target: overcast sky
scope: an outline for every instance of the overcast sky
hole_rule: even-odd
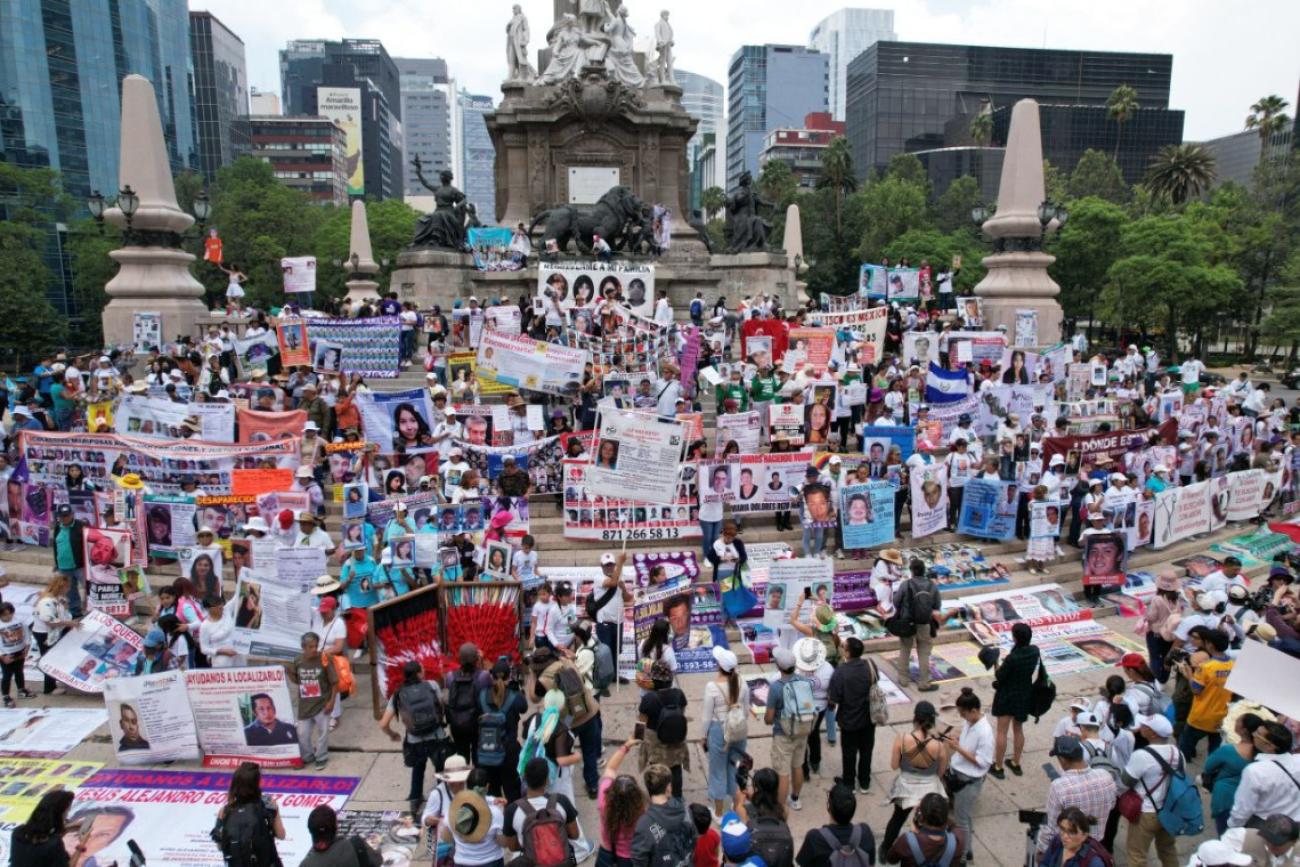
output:
[[[1249,0],[1239,3],[1210,0],[903,0],[878,7],[895,9],[895,30],[901,40],[992,45],[1173,53],[1172,108],[1186,110],[1185,139],[1198,140],[1240,131],[1250,105],[1260,97],[1275,92],[1292,104],[1287,113],[1294,115],[1300,72],[1296,36],[1300,31],[1300,4],[1294,0]],[[497,98],[505,70],[504,29],[510,15],[511,0],[294,0],[283,5],[265,0],[191,0],[191,8],[211,11],[244,40],[250,86],[279,93],[278,50],[294,38],[378,38],[393,56],[444,57],[461,87]],[[671,10],[677,45],[677,67],[709,76],[725,85],[729,57],[741,44],[806,43],[810,30],[822,17],[846,5],[838,0],[695,0],[689,3],[629,0],[630,22],[643,37],[651,32],[660,7]],[[534,58],[553,19],[553,0],[519,0],[531,22]]]

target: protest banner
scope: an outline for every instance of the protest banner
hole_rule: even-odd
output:
[[[587,355],[583,350],[536,340],[524,335],[509,335],[485,329],[478,347],[476,359],[476,375],[480,381],[557,394],[573,394],[580,385]]]
[[[919,297],[920,277],[919,269],[907,267],[891,267],[888,271],[886,298],[891,303],[911,303],[917,301]]]
[[[910,475],[912,525],[911,536],[916,539],[941,531],[947,527],[948,498],[947,485],[947,468],[945,464],[927,464],[911,468]]]
[[[186,690],[204,757],[203,767],[235,767],[244,761],[255,761],[264,767],[301,767],[302,763],[295,720],[295,707],[284,668],[277,666],[192,670],[184,673]]]
[[[883,359],[885,338],[887,323],[888,308],[882,306],[858,312],[852,315],[847,322],[838,326],[849,329],[861,343],[857,350],[856,362],[860,365],[879,365]],[[833,317],[826,325],[837,325]]]
[[[339,351],[337,360],[329,359],[323,363],[319,356],[301,364],[310,364],[342,374],[358,373],[367,378],[396,378],[400,372],[400,319],[396,315],[354,319],[313,317],[305,321],[312,345],[324,344]],[[289,364],[282,356],[282,364]]]
[[[9,862],[9,836],[14,827],[28,818],[45,793],[60,788],[74,792],[104,766],[99,762],[71,762],[60,759],[50,759],[6,757],[4,763],[6,785],[0,791],[0,818],[5,824],[0,827],[0,857]]]
[[[177,560],[181,575],[192,581],[201,597],[221,594],[224,559],[224,551],[219,545],[205,546],[177,549]]]
[[[788,342],[785,324],[777,319],[746,319],[741,323],[742,356],[748,360],[753,353],[747,341],[753,338],[767,338],[767,349],[770,353],[769,362],[774,364],[784,356]]]
[[[1246,641],[1239,652],[1227,679],[1226,690],[1246,700],[1258,703],[1279,714],[1284,714],[1290,719],[1300,718],[1300,691],[1293,689],[1279,689],[1279,684],[1300,683],[1300,660],[1259,641]]]
[[[675,501],[682,453],[686,443],[685,429],[681,423],[659,421],[643,414],[605,411],[598,426],[599,438],[595,451],[595,460],[585,482],[593,495],[619,498],[665,506]]]
[[[964,330],[951,332],[948,341],[949,360],[963,360],[978,366],[987,360],[990,364],[996,367],[1000,365],[1003,352],[1007,344],[1007,338],[1003,333],[995,331]]]
[[[158,437],[176,439],[181,438],[181,426],[189,415],[187,405],[164,399],[131,394],[121,397],[113,419],[114,433],[145,437]]]
[[[1209,482],[1198,482],[1187,486],[1167,489],[1155,495],[1155,522],[1152,545],[1156,549],[1161,549],[1191,536],[1207,532],[1210,524]]]
[[[764,624],[772,628],[788,624],[793,610],[799,599],[829,601],[833,598],[834,570],[831,560],[811,557],[774,560],[770,565],[768,578],[762,599]],[[803,606],[802,615],[805,622],[810,622],[816,606],[810,601]]]
[[[804,427],[805,423],[804,412],[804,406],[795,404],[787,403],[783,404],[771,404],[768,408],[771,438],[783,436],[788,445],[795,447],[802,446],[805,440]]]
[[[132,864],[128,840],[139,840],[150,864],[192,867],[225,867],[225,858],[210,837],[216,811],[227,802],[231,775],[226,773],[132,769],[102,770],[81,784],[69,820],[82,819],[88,845],[80,865]],[[283,864],[299,864],[312,849],[306,819],[314,807],[324,805],[339,811],[359,785],[359,778],[262,773],[260,791],[274,802],[287,836],[275,843]]]
[[[682,465],[682,481],[677,484],[673,499],[669,503],[656,505],[593,494],[586,483],[592,464],[584,460],[563,460],[564,532],[565,539],[586,539],[608,542],[652,540],[663,541],[699,538],[701,534],[696,498],[688,491],[693,488],[694,464]],[[689,482],[683,479],[688,472],[692,476]]]
[[[666,552],[636,553],[632,555],[631,564],[635,574],[635,586],[643,588],[648,588],[652,591],[679,588],[701,580],[702,574],[694,551]]]
[[[914,452],[916,435],[914,428],[902,425],[877,424],[879,425],[864,425],[862,429],[863,449],[864,460],[870,463],[884,463],[895,452],[899,463],[905,462]]]
[[[365,439],[378,445],[380,452],[412,454],[436,450],[432,437],[434,410],[428,389],[418,388],[394,392],[371,391],[357,394],[354,401],[361,414]]]
[[[839,513],[844,548],[852,551],[883,546],[895,540],[895,487],[886,481],[864,484],[840,485],[841,503]]]
[[[652,264],[617,262],[539,262],[538,267],[537,297],[541,299],[548,291],[565,312],[574,308],[595,309],[597,298],[621,298],[623,304],[635,314],[646,319],[653,318],[655,295],[655,270]]]
[[[514,233],[507,227],[481,226],[469,228],[467,234],[467,240],[470,246],[476,268],[483,272],[516,271],[523,269],[526,258],[526,249],[522,251],[513,249],[511,244]]]
[[[1252,520],[1265,510],[1281,487],[1283,474],[1281,470],[1271,473],[1258,469],[1253,469],[1228,474],[1230,498],[1227,506],[1226,520],[1234,522]]]
[[[1029,513],[1030,535],[1027,552],[1027,558],[1037,560],[1050,560],[1056,556],[1055,551],[1059,537],[1062,523],[1062,516],[1067,505],[1059,499],[1033,501],[1029,503]]]
[[[706,500],[719,494],[719,486],[726,477],[726,488],[721,494],[722,501],[729,503],[732,514],[765,511],[781,511],[794,508],[792,497],[803,483],[810,456],[806,451],[781,453],[733,455],[725,461],[704,465],[702,471],[707,487],[705,494]],[[719,466],[725,471],[719,474]]]
[[[888,288],[888,267],[876,264],[863,263],[860,268],[859,277],[859,294],[871,299],[885,299]]]
[[[101,708],[67,708],[45,707],[28,709],[0,709],[0,754],[8,765],[7,757],[42,758],[59,758],[88,739],[107,719]],[[4,797],[0,794],[0,805],[4,804]]]
[[[197,527],[195,523],[196,506],[193,497],[146,495],[144,501],[147,546],[151,556],[175,558],[177,550],[197,544],[195,535]]]
[[[791,328],[788,335],[789,351],[802,353],[803,363],[795,365],[795,372],[804,367],[808,367],[814,376],[824,375],[836,346],[836,334],[833,328]]]
[[[236,590],[237,604],[228,616],[233,616],[235,624],[234,643],[237,651],[249,657],[292,660],[301,650],[300,637],[312,628],[312,589],[316,578],[326,570],[324,551],[301,548],[278,549],[269,569],[258,566],[256,571],[240,576]]]
[[[207,442],[230,443],[235,442],[235,432],[236,406],[230,402],[222,403],[207,402],[203,403],[191,403],[187,405],[188,414],[199,419],[200,429],[199,438]]]
[[[1033,347],[1038,345],[1038,321],[1037,310],[1031,309],[1015,309],[1015,346],[1020,347]]]
[[[315,256],[299,256],[295,257],[282,257],[280,262],[283,278],[284,294],[313,293],[316,287],[317,262]]]
[[[134,630],[100,611],[90,611],[72,628],[65,632],[56,645],[43,655],[39,664],[41,671],[64,684],[85,692],[100,693],[108,679],[132,675],[143,644],[142,637]]]
[[[277,339],[282,369],[310,365],[312,361],[311,352],[306,323],[301,318],[281,318],[276,326]]]
[[[1065,437],[1047,436],[1042,439],[1042,458],[1045,462],[1058,453],[1066,458],[1066,474],[1077,472],[1082,456],[1095,456],[1105,454],[1114,460],[1119,460],[1130,450],[1146,447],[1151,436],[1157,435],[1162,445],[1177,445],[1178,421],[1170,419],[1155,427],[1121,431],[1113,431]]]
[[[287,491],[294,484],[294,473],[286,468],[268,468],[266,469],[237,469],[232,472],[231,494],[236,497],[257,496],[268,493]]]
[[[634,610],[635,636],[636,645],[640,646],[648,637],[653,624],[660,619],[668,620],[678,672],[688,673],[713,671],[717,668],[712,656],[713,646],[728,647],[717,585],[710,583],[699,583],[692,586],[645,591],[636,602]]]
[[[89,401],[86,406],[86,416],[87,430],[91,432],[100,433],[112,432],[114,415],[113,410],[114,403],[111,399],[101,401]]]
[[[266,370],[272,358],[279,354],[279,342],[276,332],[268,331],[263,334],[241,338],[235,338],[232,340],[236,362],[241,376],[248,376],[255,370]]]
[[[916,365],[926,370],[929,364],[938,362],[938,336],[934,332],[924,331],[914,331],[904,333],[902,347],[902,360],[909,365]]]
[[[133,315],[132,344],[136,352],[142,355],[146,353],[152,348],[160,348],[163,342],[162,333],[162,318],[160,313],[135,311]]]
[[[1128,549],[1127,534],[1120,532],[1087,533],[1081,536],[1083,551],[1083,567],[1082,580],[1085,585],[1123,585]]]
[[[292,410],[280,412],[262,411],[242,408],[237,411],[237,419],[239,431],[239,443],[257,443],[271,441],[287,437],[301,437],[307,414],[302,410]]]
[[[111,742],[118,760],[125,765],[198,759],[200,754],[195,722],[186,688],[185,674],[177,670],[148,675],[113,679],[105,683],[104,694]]]
[[[91,580],[87,585],[87,607],[92,610],[97,610],[119,619],[129,617],[134,609],[132,603],[151,592],[146,574],[141,566],[132,565],[115,569],[117,581],[113,583],[107,583],[100,580]]]
[[[741,413],[720,414],[716,416],[716,454],[721,455],[728,444],[734,441],[742,454],[757,452],[761,430],[761,420],[758,412],[752,410]]]
[[[979,479],[972,479],[966,482],[958,524],[957,532],[979,538],[1005,540],[1015,535],[1015,522],[1018,505],[1017,483]]]

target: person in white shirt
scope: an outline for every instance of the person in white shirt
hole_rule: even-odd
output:
[[[1079,737],[1080,731],[1077,721],[1079,714],[1088,711],[1089,705],[1085,700],[1080,699],[1070,703],[1068,715],[1058,720],[1053,730],[1053,739],[1068,735]]]
[[[595,626],[597,639],[608,647],[615,659],[619,658],[622,627],[624,620],[624,606],[634,603],[634,596],[623,576],[623,571],[626,560],[626,550],[616,555],[607,551],[601,555],[600,566],[603,577],[592,589],[596,602],[604,602],[596,611]],[[619,683],[625,683],[626,679],[620,676]]]
[[[1226,596],[1230,588],[1234,586],[1247,587],[1245,580],[1241,574],[1242,562],[1234,556],[1226,556],[1222,562],[1221,567],[1207,575],[1200,581],[1198,589],[1202,592],[1217,592],[1222,593]],[[1189,587],[1189,599],[1192,594]]]
[[[972,476],[976,463],[967,450],[968,444],[966,440],[959,438],[952,442],[951,450],[945,459],[948,470],[949,516],[949,526],[954,528],[958,525],[965,486]]]
[[[235,620],[235,610],[238,606],[240,597],[237,593],[228,601],[223,601],[220,596],[211,596],[203,601],[208,615],[199,634],[200,650],[208,657],[212,668],[232,668],[247,666],[247,658],[238,652],[234,642]]]
[[[1263,415],[1267,409],[1270,387],[1268,383],[1262,383],[1257,387],[1253,388],[1242,404],[1243,413],[1253,418]]]
[[[674,316],[672,307],[665,293],[660,295],[656,303],[654,314],[654,320],[656,324],[663,328],[667,328],[672,325]]]
[[[310,511],[304,510],[297,513],[295,517],[298,525],[298,531],[292,546],[298,548],[306,547],[317,548],[324,551],[327,556],[334,551],[336,546],[327,532],[317,526],[315,517]]]
[[[949,768],[957,779],[965,784],[951,795],[953,820],[957,827],[965,832],[967,841],[973,839],[973,811],[986,777],[993,763],[995,741],[994,730],[982,712],[980,699],[971,687],[963,687],[956,701],[957,712],[962,721],[961,733],[955,741],[950,733],[941,738],[949,749]]]
[[[555,650],[563,655],[571,655],[569,651],[574,639],[572,627],[580,619],[575,600],[573,586],[567,582],[559,582],[554,589],[554,609],[544,626],[545,636]]]
[[[538,552],[534,549],[535,539],[530,533],[522,537],[520,549],[513,552],[511,560],[511,578],[520,582],[525,590],[533,589],[540,582],[544,580],[537,567],[538,561]]]
[[[1157,813],[1165,798],[1169,784],[1169,775],[1165,772],[1166,767],[1186,770],[1178,747],[1167,742],[1173,733],[1171,722],[1161,714],[1141,718],[1138,722],[1138,732],[1146,741],[1149,746],[1135,752],[1121,771],[1122,783],[1137,792],[1141,799],[1141,816],[1138,822],[1130,823],[1127,833],[1127,855],[1129,865],[1146,865],[1148,849],[1154,841],[1159,859],[1163,867],[1174,867],[1177,863],[1176,840],[1164,828],[1160,822]]]
[[[463,450],[457,446],[453,446],[449,452],[448,459],[441,464],[440,473],[443,479],[443,493],[446,498],[451,499],[453,492],[460,489],[462,475],[472,470],[469,463],[463,459]],[[450,409],[448,416],[449,423],[452,417]]]
[[[1198,386],[1200,377],[1206,368],[1203,362],[1196,358],[1190,357],[1185,360],[1180,366],[1180,375],[1184,388],[1191,386]]]
[[[1242,863],[1244,867],[1300,867],[1300,824],[1286,816],[1274,815],[1265,818],[1258,828],[1229,828],[1215,843],[1230,847],[1232,851],[1244,854],[1251,861]],[[1203,867],[1203,863],[1189,865],[1189,867]],[[1224,857],[1220,856],[1213,860],[1224,861]]]
[[[1300,754],[1292,753],[1293,739],[1291,731],[1280,723],[1271,721],[1265,723],[1254,731],[1253,740],[1256,750],[1256,759],[1243,770],[1228,822],[1230,828],[1243,827],[1255,817],[1262,819],[1272,815],[1284,815],[1300,823]]]
[[[1248,373],[1243,371],[1236,380],[1234,380],[1225,387],[1225,391],[1228,397],[1232,398],[1239,403],[1243,402],[1254,390],[1254,387],[1250,381]]]
[[[534,649],[552,646],[547,632],[550,619],[555,616],[558,609],[553,599],[550,584],[544,583],[538,587],[536,599],[531,608],[529,625],[532,642]]]

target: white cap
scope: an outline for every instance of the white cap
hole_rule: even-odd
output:
[[[1238,867],[1246,867],[1252,863],[1252,856],[1236,850],[1222,840],[1208,840],[1200,845],[1196,852],[1195,860],[1203,867],[1224,867],[1224,865],[1238,865]]]
[[[437,376],[436,372],[430,372],[426,373],[426,380],[436,380]]]
[[[1088,702],[1084,699],[1076,699],[1070,703],[1069,708],[1078,710],[1081,712],[1088,710],[1090,706]]]
[[[1090,711],[1081,711],[1077,716],[1075,720],[1076,725],[1081,727],[1086,726],[1100,728],[1100,721],[1096,715]]]
[[[296,475],[299,478],[309,478],[313,476],[313,472],[310,466],[302,465],[297,468]]]
[[[1153,470],[1154,473],[1158,473],[1169,474],[1171,471],[1169,467],[1162,464],[1154,467]]]
[[[837,455],[833,455],[828,459],[828,464],[833,464],[837,465],[842,463],[840,457]]]
[[[1122,473],[1112,473],[1109,478],[1112,481],[1126,481],[1127,477]]]
[[[196,535],[201,535],[206,534],[211,535],[215,535],[214,530],[210,526],[204,525],[198,530]]]
[[[21,415],[31,417],[31,410],[24,404],[18,404],[12,411],[12,415]]]
[[[1154,715],[1140,717],[1137,721],[1139,727],[1147,728],[1159,737],[1170,737],[1173,733],[1172,725],[1168,718],[1162,714],[1156,714]]]
[[[304,431],[311,430],[309,431],[319,432],[320,429],[318,424],[313,421],[307,421],[304,425]]]
[[[168,374],[169,378],[174,379],[183,379],[183,374],[178,368],[173,368]]]
[[[398,501],[394,507],[395,512],[403,512],[407,511],[407,507],[406,503],[402,501]]]
[[[606,552],[600,556],[600,566],[611,565],[615,565],[617,557],[612,553]]]
[[[219,389],[215,396],[218,399],[229,399],[230,395],[229,391],[225,389]]]
[[[738,659],[735,653],[728,649],[715,644],[712,650],[712,656],[720,670],[728,673],[735,670],[738,663]]]
[[[111,363],[111,359],[106,355],[101,355],[98,360],[99,363]]]
[[[1049,466],[1064,465],[1065,463],[1065,458],[1059,454],[1055,454],[1049,461]]]
[[[245,531],[259,531],[264,533],[269,532],[268,526],[262,517],[260,515],[250,518],[245,524]]]

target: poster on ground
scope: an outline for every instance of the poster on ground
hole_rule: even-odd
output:
[[[118,760],[126,765],[198,759],[199,751],[195,722],[186,688],[185,673],[178,670],[151,675],[114,679],[105,684],[104,695],[111,743]]]
[[[686,431],[681,423],[663,422],[642,414],[607,411],[602,414],[599,429],[599,439],[595,449],[595,460],[587,478],[587,485],[593,495],[628,499],[651,504],[664,505],[672,503],[676,495],[682,453],[686,443]]]
[[[0,710],[0,757],[57,758],[63,756],[91,736],[107,719],[101,708],[66,708],[47,707],[43,708],[8,709]]]
[[[295,707],[285,669],[278,666],[195,670],[185,672],[186,689],[206,767],[235,767],[244,761],[255,761],[263,767],[301,767],[302,763],[295,720]]]
[[[910,471],[912,538],[922,538],[947,528],[948,499],[947,484],[947,465],[935,463],[913,467]]]
[[[70,762],[59,759],[37,759],[6,757],[0,768],[0,818],[7,826],[24,821],[28,818],[44,794],[57,788],[75,791],[104,766],[98,762]],[[8,849],[10,827],[5,827],[0,833],[0,863],[9,863]]]
[[[129,676],[133,673],[144,641],[138,632],[100,611],[90,611],[43,656],[39,664],[42,671],[65,685],[84,692],[101,693],[108,679]]]
[[[479,343],[475,366],[475,374],[481,382],[564,395],[575,393],[581,382],[587,355],[584,350],[536,340],[525,335],[510,335],[485,328]]]

